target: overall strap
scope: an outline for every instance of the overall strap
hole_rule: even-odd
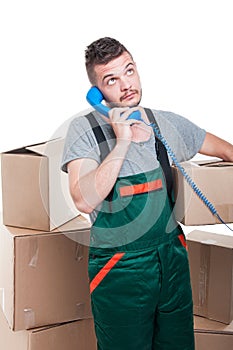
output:
[[[110,152],[110,150],[105,136],[101,127],[94,116],[93,113],[89,113],[86,117],[88,120],[91,126],[99,146],[100,152],[100,156],[102,162]]]
[[[91,126],[98,144],[100,151],[100,158],[102,162],[110,152],[110,148],[109,147],[105,136],[102,129],[92,112],[90,112],[86,117],[88,120]],[[105,199],[106,200],[109,202],[112,202],[113,194],[113,188]]]
[[[165,147],[161,141],[157,138],[156,139],[155,147],[158,160],[160,163],[164,173],[166,181],[168,195],[169,195],[170,200],[172,200],[173,196],[172,197],[173,183],[173,179],[172,172],[167,152]],[[156,120],[151,110],[147,108],[144,108],[150,122],[159,128]]]

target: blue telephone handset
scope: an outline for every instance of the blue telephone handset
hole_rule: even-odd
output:
[[[174,153],[171,149],[164,137],[162,136],[158,127],[152,123],[153,124],[147,124],[141,117],[140,111],[133,111],[127,119],[134,119],[142,121],[153,128],[155,135],[164,145],[174,164],[179,170],[189,185],[198,196],[208,208],[214,216],[216,216],[221,223],[225,224],[226,227],[232,231],[233,231],[224,221],[220,216],[217,211],[213,205],[206,197],[201,191],[185,170],[178,161]],[[95,87],[91,87],[86,96],[87,101],[100,113],[109,118],[108,112],[111,109],[101,103],[104,98],[102,93],[98,88],[94,86]]]
[[[100,113],[106,116],[107,117],[109,117],[108,113],[110,109],[106,106],[102,104],[102,99],[103,101],[104,97],[101,91],[95,86],[94,86],[92,87],[91,87],[86,96],[87,101]],[[131,113],[127,119],[134,119],[143,121],[141,117],[141,115],[140,111],[135,111]]]

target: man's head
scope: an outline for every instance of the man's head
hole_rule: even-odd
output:
[[[88,46],[85,52],[85,60],[86,68],[89,80],[92,85],[96,85],[96,80],[95,65],[104,65],[108,63],[114,59],[120,56],[124,52],[128,52],[132,58],[132,56],[124,46],[120,42],[115,39],[109,37],[105,37],[95,41]]]
[[[111,106],[133,106],[139,104],[141,97],[141,88],[139,76],[137,70],[136,65],[130,52],[125,47],[125,46],[115,39],[109,37],[105,37],[95,41],[88,46],[85,52],[85,61],[88,77],[92,85],[97,86],[102,92],[108,105]]]

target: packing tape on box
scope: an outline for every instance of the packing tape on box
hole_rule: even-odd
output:
[[[37,265],[39,252],[38,241],[37,237],[31,237],[30,239],[29,256],[29,261],[28,265],[31,267],[35,268]]]
[[[78,243],[76,243],[75,259],[75,260],[79,261],[83,260],[84,254],[84,246]]]
[[[201,312],[205,312],[206,311],[208,306],[207,304],[208,294],[207,296],[209,284],[209,277],[210,259],[210,249],[209,245],[203,245],[205,244],[201,245],[200,258],[199,282],[198,308],[200,313]],[[205,243],[204,241],[201,243]]]
[[[29,329],[34,327],[35,323],[35,315],[34,311],[30,308],[25,308],[24,311],[24,321],[25,329]]]

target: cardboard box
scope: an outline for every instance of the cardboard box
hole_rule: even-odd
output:
[[[195,230],[187,234],[187,242],[193,298],[194,308],[194,314],[218,321],[228,324],[232,322],[233,316],[233,236],[230,236]]]
[[[181,164],[184,169],[197,185],[201,191],[214,206],[221,218],[227,223],[233,222],[233,163],[227,162],[210,160],[210,161],[185,162]],[[175,183],[175,194],[176,198],[175,213],[177,220],[185,225],[201,225],[221,223],[216,216],[211,213],[210,211],[193,190],[176,167],[174,167],[173,171]]]
[[[80,216],[74,219],[52,232],[46,232],[12,227],[0,225],[0,303],[10,326],[12,330],[17,330],[28,329],[51,324],[64,322],[86,318],[92,316],[90,304],[89,286],[87,266],[88,266],[89,234],[89,222]]]
[[[24,147],[10,151],[1,154],[2,190],[3,218],[3,223],[7,225],[42,230],[50,231],[70,220],[79,214],[73,202],[69,192],[68,179],[68,175],[60,170],[61,158],[63,150],[64,139],[58,139],[38,144]]]
[[[71,350],[97,350],[96,339],[94,331],[93,318],[61,324],[38,328],[34,329],[15,332],[10,329],[0,307],[0,349],[5,350],[62,350],[66,349]]]
[[[201,317],[195,316],[194,319],[195,344],[195,349],[198,350],[229,350],[233,349],[233,322],[228,325],[224,325],[223,323],[217,322]]]

